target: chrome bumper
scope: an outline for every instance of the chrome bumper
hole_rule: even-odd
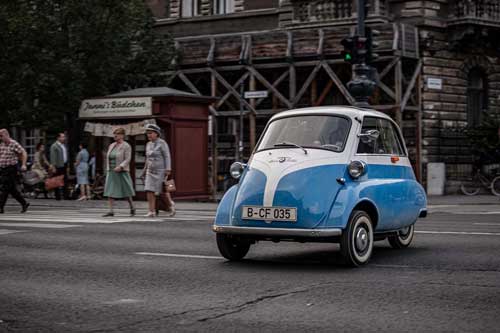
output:
[[[325,237],[331,237],[340,236],[342,233],[342,229],[338,228],[320,229],[307,229],[285,228],[267,228],[251,227],[229,226],[218,226],[214,225],[212,228],[214,232],[226,234],[247,235],[270,237],[316,237],[320,238]]]

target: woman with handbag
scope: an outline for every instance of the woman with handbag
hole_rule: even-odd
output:
[[[125,134],[125,130],[122,128],[118,128],[113,131],[115,142],[110,145],[106,157],[106,167],[107,173],[104,192],[104,196],[108,198],[109,207],[110,211],[102,216],[105,217],[110,217],[114,216],[113,204],[115,199],[127,198],[130,209],[130,216],[135,216],[135,210],[132,197],[136,195],[133,187],[133,183],[129,171],[130,171],[129,166],[132,154],[132,147],[124,140]]]
[[[149,141],[146,146],[146,163],[141,177],[145,179],[145,190],[147,194],[148,206],[149,210],[145,217],[151,217],[155,216],[157,211],[156,202],[156,196],[159,196],[162,192],[165,183],[166,183],[171,172],[171,159],[168,145],[164,140],[160,138],[161,130],[157,125],[149,124],[146,127],[146,134]],[[175,215],[175,210],[173,202],[168,193],[168,203],[170,206],[170,216]]]

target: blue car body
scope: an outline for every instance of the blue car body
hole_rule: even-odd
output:
[[[238,183],[226,192],[218,208],[213,229],[216,233],[241,235],[258,240],[328,240],[340,237],[348,226],[352,212],[362,209],[368,213],[372,221],[374,234],[389,234],[413,225],[418,218],[426,215],[426,196],[423,188],[416,180],[400,130],[388,116],[379,112],[348,107],[322,107],[287,111],[273,116],[263,134],[264,140],[271,135],[265,132],[271,130],[270,124],[281,119],[289,119],[295,117],[320,116],[343,117],[347,132],[334,151],[310,146],[305,147],[279,145],[264,150],[260,142],[242,173]],[[379,139],[401,145],[399,154],[387,154],[381,149],[367,153],[361,152],[362,138],[361,131],[365,123],[378,124],[379,121],[392,128],[397,138],[392,140],[385,138]],[[283,207],[288,214],[287,207],[292,209],[294,220],[264,218],[270,212],[279,215],[273,207]],[[358,161],[364,165],[363,174],[356,178],[351,176],[349,166],[352,161]],[[255,219],[242,216],[247,209],[247,214],[262,214]]]

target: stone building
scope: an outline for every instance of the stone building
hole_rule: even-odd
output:
[[[351,66],[341,58],[341,39],[355,33],[357,9],[355,0],[146,0],[157,19],[157,30],[174,36],[179,53],[175,71],[170,72],[173,87],[219,98],[211,109],[212,119],[211,154],[213,182],[221,189],[221,178],[231,161],[247,158],[267,120],[274,113],[291,108],[315,105],[352,104],[354,100],[345,86],[351,76]],[[454,191],[454,186],[471,171],[475,158],[468,133],[486,121],[490,123],[500,110],[500,41],[496,36],[500,29],[500,0],[367,0],[368,10],[366,25],[381,32],[376,36],[378,57],[373,64],[377,69],[377,88],[370,101],[374,108],[391,115],[402,127],[418,179],[425,181],[427,163],[445,162],[448,191]],[[242,91],[267,91],[267,97],[248,99],[242,98]],[[240,114],[243,114],[243,150],[239,149]]]

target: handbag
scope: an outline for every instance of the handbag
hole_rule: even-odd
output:
[[[64,186],[64,175],[60,175],[58,176],[52,177],[45,180],[45,187],[47,191],[49,191]]]
[[[165,187],[165,191],[168,192],[174,192],[176,191],[176,187],[174,179],[169,179],[164,183]]]

